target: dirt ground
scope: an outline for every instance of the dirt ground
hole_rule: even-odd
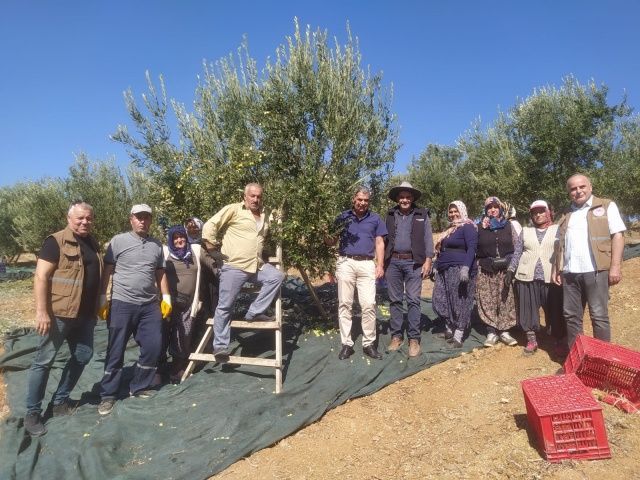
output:
[[[627,414],[607,404],[602,404],[612,459],[596,461],[566,461],[561,464],[550,464],[542,458],[527,430],[526,411],[520,384],[523,379],[556,373],[560,366],[543,349],[528,358],[522,355],[522,346],[508,347],[502,345],[489,349],[480,349],[445,362],[391,385],[372,395],[351,401],[327,413],[322,419],[273,445],[237,462],[213,478],[218,479],[368,479],[469,479],[484,478],[577,480],[582,479],[640,479],[640,414]],[[640,351],[640,288],[640,257],[623,263],[623,283],[611,289],[610,312],[614,341]],[[0,295],[2,309],[19,310],[22,304],[22,318],[33,319],[31,292],[23,288],[21,294]],[[3,384],[0,388],[0,417],[7,415]]]

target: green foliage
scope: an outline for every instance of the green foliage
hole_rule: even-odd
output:
[[[454,177],[453,183],[460,183],[460,196],[467,205],[471,216],[480,212],[483,197],[495,195],[515,206],[521,217],[525,216],[531,201],[541,198],[547,200],[557,210],[562,208],[569,202],[565,187],[567,178],[578,171],[592,177],[595,193],[616,199],[629,214],[640,212],[638,201],[640,197],[638,155],[640,141],[638,117],[633,117],[625,98],[619,104],[609,105],[607,101],[608,87],[591,82],[583,86],[572,77],[567,77],[560,88],[546,87],[535,90],[531,96],[518,102],[484,131],[478,124],[460,138],[457,149],[460,153],[455,170],[446,161],[443,166],[435,153],[439,147],[429,146],[410,169],[412,177],[420,185],[420,178],[437,177],[431,183],[440,183],[440,187],[429,185],[435,192],[433,196],[450,195],[455,186],[441,186],[447,176]],[[433,199],[433,205],[439,207],[438,199]]]
[[[408,179],[413,186],[423,193],[419,204],[427,206],[431,211],[433,226],[436,231],[442,231],[446,225],[448,205],[455,200],[462,200],[466,204],[470,199],[470,193],[465,184],[466,172],[461,168],[462,162],[462,152],[453,147],[429,145],[409,167]]]
[[[274,229],[275,236],[282,241],[287,263],[317,273],[329,268],[332,257],[322,241],[326,229],[340,210],[348,207],[355,185],[366,184],[377,194],[389,175],[397,147],[397,137],[390,108],[390,93],[383,90],[380,75],[370,75],[361,68],[357,43],[349,33],[347,44],[329,46],[326,32],[307,30],[301,33],[296,20],[294,33],[276,51],[274,61],[267,61],[264,71],[259,72],[245,42],[238,51],[236,62],[231,55],[212,65],[205,64],[192,112],[178,102],[171,102],[178,123],[179,143],[173,144],[168,126],[168,103],[162,77],[158,90],[149,79],[149,92],[142,97],[146,116],[136,104],[130,91],[124,97],[138,135],[130,134],[126,127],[120,126],[113,138],[129,147],[132,157],[151,177],[154,187],[151,193],[162,212],[175,221],[194,214],[206,219],[227,203],[240,201],[244,184],[257,181],[265,186],[265,205],[282,213],[283,223]]]
[[[44,179],[38,181],[18,184],[12,187],[12,199],[8,205],[9,214],[13,220],[12,229],[15,233],[14,238],[24,252],[37,253],[40,249],[45,238],[52,233],[58,231],[66,225],[66,216],[69,204],[64,191],[64,183],[58,179]]]
[[[0,257],[5,257],[12,258],[21,252],[21,248],[19,244],[16,240],[16,233],[13,227],[13,217],[11,212],[10,205],[17,193],[16,187],[4,187],[0,188]]]
[[[0,254],[11,256],[21,252],[37,253],[41,248],[43,240],[49,235],[65,227],[67,223],[66,218],[70,204],[77,201],[85,201],[93,206],[95,218],[93,232],[99,242],[104,244],[114,235],[130,228],[128,220],[130,205],[147,201],[149,187],[148,182],[141,173],[131,169],[127,178],[123,175],[113,162],[91,162],[85,154],[79,154],[66,179],[46,179],[18,184],[0,189],[0,239]]]

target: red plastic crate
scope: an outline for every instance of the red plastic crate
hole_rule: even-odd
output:
[[[565,459],[602,459],[611,457],[601,406],[596,401],[575,374],[539,377],[522,381],[522,386],[527,412],[528,423],[532,428],[547,460],[551,462],[559,462]]]
[[[640,353],[624,347],[583,335],[578,335],[564,364],[564,373],[575,373],[582,382],[587,386],[620,395],[635,403],[640,401]]]

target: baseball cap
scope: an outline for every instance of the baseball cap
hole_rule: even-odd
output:
[[[135,204],[131,209],[131,214],[146,213],[152,214],[152,210],[151,207],[146,204]]]
[[[534,209],[535,208],[543,208],[547,209],[549,208],[547,202],[543,200],[535,200],[530,206],[530,210]]]

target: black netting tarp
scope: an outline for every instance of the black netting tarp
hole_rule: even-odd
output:
[[[80,406],[72,416],[46,418],[47,435],[33,439],[24,432],[23,421],[27,373],[39,338],[34,333],[26,331],[15,332],[4,340],[5,353],[0,362],[7,388],[7,399],[12,412],[0,425],[0,478],[76,479],[129,478],[204,478],[221,470],[241,458],[272,444],[320,418],[325,412],[352,398],[370,394],[387,385],[460,353],[447,347],[444,341],[425,331],[422,340],[422,355],[409,360],[405,344],[400,352],[386,354],[381,362],[362,356],[359,337],[356,342],[356,354],[346,361],[337,360],[340,343],[339,332],[307,325],[304,321],[305,308],[311,304],[306,291],[298,282],[289,281],[285,287],[286,324],[284,331],[284,378],[283,393],[275,395],[273,368],[208,364],[181,385],[164,385],[152,399],[126,398],[126,386],[112,413],[103,417],[97,413],[98,383],[103,373],[107,336],[106,324],[100,322],[95,331],[95,356],[85,370],[71,398],[80,400]],[[270,357],[273,353],[273,333],[243,333],[233,345],[236,354]],[[63,346],[52,370],[44,403],[49,401],[69,352]],[[382,352],[390,340],[387,330],[388,309],[383,304],[379,308],[379,348]],[[467,351],[481,344],[481,336],[473,329],[462,351]],[[423,300],[423,318],[429,327],[434,317],[429,300]],[[127,365],[132,365],[139,352],[133,342],[127,352]],[[335,300],[335,286],[318,290],[322,298]]]

